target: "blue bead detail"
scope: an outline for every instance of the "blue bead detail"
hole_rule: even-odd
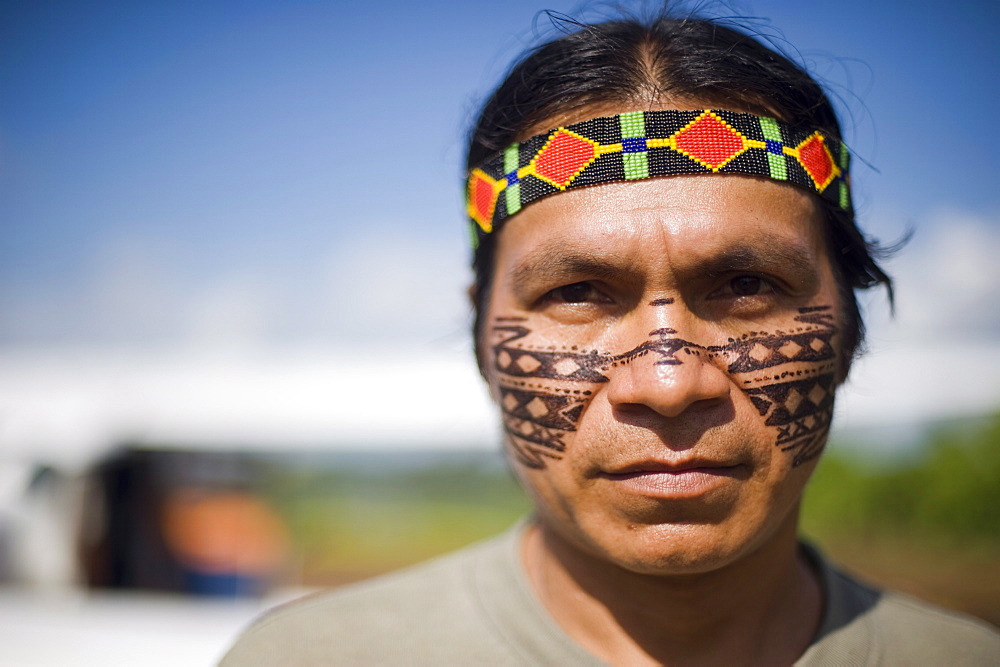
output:
[[[516,185],[519,181],[516,169],[515,171],[508,172],[505,176],[508,186]]]
[[[783,145],[781,142],[772,140],[765,140],[766,146],[766,150],[771,153],[782,155],[783,153]]]
[[[635,153],[648,151],[647,150],[646,138],[626,138],[622,140],[623,152],[626,153]]]

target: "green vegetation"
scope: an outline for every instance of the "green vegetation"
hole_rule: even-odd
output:
[[[818,537],[851,535],[866,539],[881,536],[894,539],[917,540],[947,546],[975,544],[1000,548],[1000,418],[999,414],[976,427],[965,424],[939,428],[928,438],[919,457],[910,463],[893,467],[874,465],[863,457],[828,452],[818,468],[807,491],[804,505],[803,526],[805,532]]]
[[[807,489],[802,518],[803,532],[833,559],[866,579],[975,615],[1000,626],[1000,413],[985,422],[960,423],[937,429],[924,443],[918,456],[896,465],[876,464],[867,457],[830,451],[825,455]]]
[[[834,446],[824,457],[807,491],[802,520],[803,532],[837,561],[871,579],[1000,623],[1000,417],[999,413],[988,420],[958,424],[936,430],[907,462],[873,462],[857,444],[845,452]],[[286,519],[299,555],[301,580],[310,584],[333,584],[404,566],[499,532],[529,511],[529,504],[505,468],[498,463],[496,455],[431,453],[407,458],[380,455],[377,468],[365,457],[305,465],[277,465],[267,492]]]
[[[457,462],[449,462],[450,455],[428,455],[423,462],[377,470],[347,466],[304,470],[289,469],[276,474],[269,490],[272,500],[285,517],[302,559],[303,575],[307,580],[320,583],[352,579],[410,564],[501,532],[529,510],[529,504],[507,471],[484,457],[463,457]]]

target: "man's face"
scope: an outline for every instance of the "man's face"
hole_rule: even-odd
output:
[[[675,574],[711,571],[741,558],[780,534],[794,533],[800,495],[826,439],[837,378],[841,308],[822,233],[823,217],[812,195],[790,186],[750,176],[673,177],[571,190],[536,202],[508,220],[499,235],[485,328],[479,342],[492,394],[502,410],[507,452],[525,488],[532,494],[543,527],[579,550],[637,572]]]

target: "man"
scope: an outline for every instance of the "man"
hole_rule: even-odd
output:
[[[486,104],[473,131],[469,154],[469,210],[476,240],[476,346],[481,368],[501,412],[510,464],[534,503],[536,515],[503,537],[408,571],[298,603],[264,618],[231,650],[225,664],[606,664],[730,665],[845,664],[987,664],[1000,658],[1000,639],[983,624],[871,589],[840,575],[796,538],[801,495],[826,441],[836,387],[845,377],[862,328],[852,289],[889,282],[854,223],[848,188],[847,155],[833,111],[819,87],[795,65],[739,32],[706,21],[661,19],[649,25],[625,21],[586,27],[534,50],[516,66]]]

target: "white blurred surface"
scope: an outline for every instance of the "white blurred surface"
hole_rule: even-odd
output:
[[[166,667],[212,665],[219,660],[240,631],[267,606],[256,600],[219,601],[176,596],[132,593],[112,594],[37,593],[0,588],[0,663],[6,667],[121,666]]]
[[[241,447],[250,449],[422,447],[445,448],[492,447],[496,443],[495,416],[469,354],[436,353],[417,358],[384,350],[268,352],[233,355],[76,350],[0,353],[0,460],[53,461],[68,469],[81,470],[113,446],[124,441],[204,449]]]

